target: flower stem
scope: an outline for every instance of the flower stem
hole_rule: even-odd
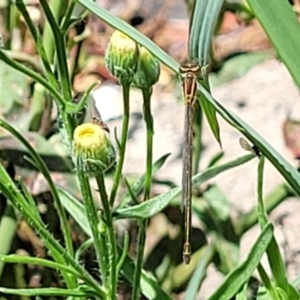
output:
[[[129,114],[129,99],[130,85],[125,85],[124,83],[123,88],[123,101],[124,111],[122,129],[121,139],[120,143],[119,152],[119,159],[117,165],[116,171],[114,176],[114,180],[109,202],[111,206],[113,206],[119,185],[122,174],[123,165],[125,156],[126,144],[128,131],[129,119],[130,115]]]
[[[108,255],[106,250],[106,246],[105,237],[99,232],[98,228],[99,220],[96,209],[93,199],[87,175],[81,171],[77,171],[78,177],[79,180],[84,202],[87,218],[89,222],[90,227],[94,241],[95,248],[98,264],[99,262],[100,273],[103,283],[106,288],[109,288],[108,276],[107,264],[108,266]]]
[[[154,132],[153,127],[153,120],[151,112],[151,102],[152,88],[148,89],[142,89],[144,104],[144,118],[146,126],[147,134],[147,144],[146,146],[147,150],[146,171],[145,178],[144,197],[144,201],[146,201],[150,198],[150,194],[152,179],[152,167],[153,145],[153,136]],[[146,238],[146,231],[148,220],[146,219],[140,222],[138,237],[138,248],[133,283],[132,300],[138,300],[140,295],[140,283],[141,273],[143,265],[143,257]]]
[[[110,291],[110,295],[112,300],[116,299],[117,277],[117,253],[116,240],[114,232],[113,221],[109,203],[105,187],[104,175],[102,173],[98,175],[97,174],[96,179],[102,203],[107,226],[108,236],[109,246],[108,244],[109,249],[108,253],[109,257],[109,272],[110,286],[109,284]]]

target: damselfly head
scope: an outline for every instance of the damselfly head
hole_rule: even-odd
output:
[[[182,74],[193,73],[195,74],[199,72],[201,68],[200,69],[200,65],[196,62],[193,61],[193,62],[182,64],[179,68],[180,73]]]

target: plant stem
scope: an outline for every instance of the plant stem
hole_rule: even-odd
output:
[[[146,169],[145,180],[144,197],[144,201],[146,201],[150,198],[150,194],[152,179],[152,167],[153,145],[153,136],[154,132],[153,127],[153,120],[151,112],[151,102],[152,88],[148,89],[142,89],[144,104],[144,118],[146,126],[147,134],[147,142],[146,149],[147,147]],[[146,238],[146,231],[148,220],[146,219],[140,222],[140,226],[138,236],[138,248],[133,283],[132,300],[138,300],[140,293],[140,281],[143,264],[143,260],[144,250]]]
[[[126,145],[128,130],[130,113],[129,112],[129,99],[130,85],[123,85],[123,106],[124,111],[122,127],[122,131],[120,144],[119,151],[119,159],[117,165],[116,171],[114,176],[114,180],[109,202],[111,206],[113,206],[119,185],[122,174],[122,170],[125,156]]]
[[[81,171],[78,171],[77,173],[84,202],[87,217],[91,230],[94,241],[95,249],[97,258],[99,265],[101,278],[105,287],[109,288],[107,264],[108,259],[105,240],[100,232],[99,233],[98,227],[99,221],[94,201],[92,195],[87,175]]]
[[[145,180],[144,201],[149,199],[152,180],[152,168],[153,146],[153,136],[154,132],[153,125],[153,118],[151,112],[151,101],[152,89],[147,90],[143,89],[142,91],[143,95],[144,105],[144,118],[146,126],[147,134],[147,143],[146,147],[147,147],[146,169]]]
[[[262,230],[266,224],[267,224],[268,220],[264,204],[263,195],[263,180],[264,160],[264,156],[261,156],[259,160],[258,171],[257,195],[258,201],[257,211],[258,221],[261,228]]]
[[[96,175],[97,186],[98,184],[98,189],[100,193],[101,200],[103,207],[104,213],[106,220],[109,244],[109,249],[108,253],[109,257],[109,272],[110,286],[109,284],[111,300],[116,299],[117,279],[117,253],[116,240],[114,232],[113,221],[109,203],[106,191],[104,178],[104,174]]]

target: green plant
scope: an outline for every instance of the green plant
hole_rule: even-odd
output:
[[[165,271],[166,275],[155,279],[143,270],[143,257],[146,234],[147,220],[161,211],[171,203],[177,205],[176,201],[181,192],[181,187],[174,187],[164,193],[152,198],[150,193],[153,176],[164,164],[167,154],[156,162],[152,163],[153,137],[153,117],[151,111],[152,85],[157,81],[158,72],[151,83],[139,80],[147,70],[147,66],[153,67],[152,74],[158,69],[157,59],[179,75],[179,65],[169,56],[146,37],[90,0],[58,1],[39,1],[47,21],[42,35],[32,21],[22,0],[17,0],[9,8],[16,14],[16,8],[23,17],[35,43],[42,65],[36,69],[27,67],[11,57],[10,52],[0,49],[0,60],[36,81],[33,95],[46,99],[55,104],[59,113],[60,131],[69,152],[76,153],[75,165],[83,202],[79,202],[75,197],[54,184],[46,164],[37,150],[32,147],[20,131],[3,119],[0,120],[0,126],[10,132],[26,149],[29,163],[41,172],[48,182],[59,218],[63,236],[61,241],[57,240],[42,219],[35,201],[22,180],[14,181],[2,164],[0,164],[0,192],[9,202],[0,226],[0,235],[8,219],[15,225],[17,216],[21,215],[36,231],[50,253],[50,259],[17,255],[7,255],[9,241],[0,250],[0,261],[6,263],[35,264],[58,271],[63,281],[60,287],[21,288],[17,289],[0,287],[0,293],[31,296],[97,297],[101,299],[117,299],[118,278],[122,276],[132,285],[132,299],[139,299],[141,293],[149,299],[171,299],[169,293],[186,281],[192,275],[182,272],[183,267],[180,263],[174,267],[171,262]],[[229,111],[211,96],[206,66],[209,62],[209,50],[213,33],[223,1],[195,1],[190,26],[190,58],[197,58],[203,67],[204,81],[198,81],[199,104],[197,108],[200,115],[205,114],[215,138],[221,145],[221,135],[216,116],[217,114],[248,138],[260,151],[257,179],[257,209],[250,214],[235,221],[230,218],[229,205],[217,186],[209,187],[193,206],[193,211],[207,226],[206,235],[214,242],[204,244],[193,256],[191,270],[195,269],[187,288],[187,299],[193,299],[205,275],[206,269],[216,254],[220,257],[219,269],[227,274],[224,283],[213,291],[210,299],[229,299],[234,296],[238,299],[246,299],[247,284],[255,269],[258,270],[265,291],[270,299],[299,299],[299,294],[288,280],[281,255],[273,233],[273,225],[268,222],[267,213],[290,193],[300,194],[300,174],[266,141],[240,118]],[[130,41],[134,54],[130,64],[115,66],[120,59],[114,60],[108,50],[108,63],[123,87],[124,111],[122,139],[117,142],[119,157],[114,177],[112,192],[107,194],[104,173],[112,163],[101,156],[105,151],[86,152],[81,155],[85,149],[77,144],[73,136],[78,124],[77,116],[85,106],[89,93],[96,84],[89,87],[78,103],[73,102],[72,87],[73,69],[68,66],[67,54],[69,50],[66,38],[69,29],[86,16],[85,8],[125,35]],[[130,106],[129,92],[132,82],[143,91],[144,115],[147,133],[145,175],[131,184],[124,178],[127,188],[127,195],[123,195],[121,203],[117,207],[113,207],[121,178],[126,146]],[[291,8],[282,0],[271,0],[264,8],[258,1],[248,0],[249,4],[266,29],[282,60],[288,67],[298,86],[298,57],[293,49],[297,46],[298,23],[293,20],[281,27],[280,33],[273,29],[274,19],[280,10],[284,8],[284,19],[294,18]],[[225,171],[238,166],[252,159],[255,155],[249,154],[226,163],[216,165],[221,156],[212,159],[211,165],[199,173],[198,167],[202,148],[197,148],[192,185],[197,186]],[[263,200],[262,194],[264,161],[265,157],[273,164],[293,189],[292,193],[284,184],[281,188],[281,198]],[[124,234],[122,242],[118,244],[113,222],[122,219],[135,219],[139,226],[137,255],[135,259],[128,255],[128,235]],[[262,230],[243,264],[227,254],[225,249],[230,249],[237,254],[239,241],[244,232],[258,222]],[[75,250],[66,211],[75,219],[88,239]],[[97,274],[93,275],[84,268],[80,261],[81,254],[88,248],[95,249],[97,261]],[[103,211],[97,211],[88,175],[95,177]],[[260,262],[263,253],[267,254],[272,274],[270,279]],[[168,277],[170,267],[176,275],[182,273],[179,281],[172,284]],[[222,231],[220,224],[232,225],[231,238]],[[194,140],[201,146],[201,122],[197,121],[200,129]],[[98,130],[93,130],[94,123],[86,128],[93,137]],[[27,127],[31,130],[37,126],[33,117]],[[105,126],[100,123],[100,137],[104,136]],[[38,120],[43,110],[42,105],[36,112]],[[64,18],[60,18],[59,13],[62,8],[66,10]],[[207,200],[216,197],[220,199],[217,204]],[[148,60],[140,62],[143,50]],[[139,204],[138,195],[143,191],[143,201]],[[220,204],[227,208],[225,212],[219,208]],[[268,8],[272,8],[272,14],[266,14]],[[104,166],[99,167],[99,161],[104,162]],[[291,37],[286,33],[295,32]]]

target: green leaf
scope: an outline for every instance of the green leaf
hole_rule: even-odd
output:
[[[245,261],[227,275],[224,281],[218,289],[210,296],[208,300],[225,300],[229,299],[235,295],[243,284],[248,281],[250,277],[258,265],[270,242],[273,236],[273,225],[270,223],[268,223],[258,238],[251,250],[246,261]]]
[[[171,190],[147,201],[135,206],[126,208],[118,209],[115,211],[114,216],[116,219],[129,218],[142,218],[140,219],[148,218],[156,214],[169,204],[172,199],[178,196],[181,192],[182,188],[178,188],[171,189]],[[234,160],[220,166],[210,168],[194,176],[193,175],[192,184],[195,185],[199,185],[204,182],[227,170],[240,165],[248,161],[253,158],[253,155],[247,155]]]
[[[220,151],[211,157],[209,162],[207,166],[208,168],[213,166],[224,156],[224,152],[222,151]]]
[[[238,130],[246,136],[252,143],[256,145],[266,158],[273,164],[295,191],[300,196],[300,175],[298,171],[262,137],[251,127],[245,122],[236,115],[234,113],[230,112],[213,98],[201,85],[198,85],[198,89],[203,93],[205,97],[205,101],[209,101],[215,107],[217,111],[227,122]]]
[[[202,68],[203,76],[203,80],[198,82],[201,84],[208,90],[210,90],[209,84],[205,70],[209,60],[209,54],[211,46],[211,42],[214,30],[223,2],[223,0],[209,0],[207,1],[196,1],[194,7],[190,28],[189,45],[189,55],[191,60],[197,58],[199,64]],[[206,117],[215,138],[221,146],[220,131],[215,109],[208,101],[200,101],[202,109]],[[203,97],[200,93],[200,98]]]
[[[63,270],[67,272],[68,273],[73,274],[79,278],[81,278],[80,273],[76,272],[74,269],[69,266],[55,262],[49,260],[36,257],[33,257],[21,255],[11,254],[13,255],[6,255],[8,256],[0,255],[0,260],[1,262],[10,263],[27,264],[43,266],[57,270]]]
[[[189,47],[189,55],[191,59],[198,58],[199,64],[203,67],[207,66],[209,61],[209,54],[211,46],[211,41],[221,8],[223,4],[224,0],[207,0],[205,1],[195,1],[195,3],[192,20],[190,28]]]
[[[75,0],[79,3],[86,7],[89,11],[97,16],[111,26],[116,29],[122,32],[134,40],[139,44],[143,45],[146,48],[155,56],[162,62],[175,72],[178,73],[179,71],[179,65],[165,52],[153,42],[148,38],[139,32],[134,28],[128,24],[112,14],[106,10],[90,0]]]
[[[69,297],[86,297],[90,295],[94,295],[91,292],[89,293],[79,289],[71,289],[51,288],[41,288],[21,289],[12,289],[8,288],[0,287],[0,293],[13,295],[28,296],[51,296],[58,297],[56,296]]]
[[[210,104],[210,102],[201,100],[200,99],[201,107],[203,110],[209,124],[210,128],[212,131],[215,138],[221,147],[220,129],[218,121],[216,115],[216,110],[213,105]],[[207,81],[203,83],[199,83],[207,87],[207,90],[211,90],[210,89],[208,81]],[[204,97],[203,96],[201,93],[200,98]]]
[[[286,274],[285,265],[282,257],[275,237],[273,237],[267,250],[267,255],[274,279],[275,283],[279,287],[287,294],[289,294],[289,287]],[[261,229],[267,224],[268,220],[267,214],[264,206],[263,193],[263,182],[264,160],[264,156],[260,156],[258,167],[257,186],[257,195],[258,201],[257,207],[258,221]],[[276,293],[273,291],[273,287],[269,281],[268,276],[266,275],[264,270],[262,266],[259,266],[259,270],[261,278],[265,277],[264,283],[269,293]]]
[[[288,1],[284,0],[270,0],[266,1],[256,0],[248,0],[248,2],[255,15],[258,19],[271,41],[281,59],[287,67],[290,73],[297,84],[300,88],[300,79],[299,75],[300,69],[300,58],[299,54],[300,44],[299,34],[300,30],[300,26],[296,15]]]
[[[74,219],[77,222],[87,235],[91,237],[92,235],[89,223],[84,212],[85,212],[85,208],[82,202],[81,202],[66,191],[58,187],[57,186],[57,190],[61,201],[63,206]]]
[[[88,236],[92,237],[88,221],[86,216],[84,212],[84,206],[74,197],[65,191],[59,188],[57,188],[63,204],[65,208],[76,221]],[[156,281],[149,275],[144,271],[142,271],[141,282],[141,290],[144,295],[150,299],[160,299],[171,300],[171,298],[165,294]],[[134,265],[134,260],[127,255],[122,267],[122,271],[124,276],[131,282],[133,281]],[[119,246],[118,249],[121,256],[122,254],[122,250]]]

